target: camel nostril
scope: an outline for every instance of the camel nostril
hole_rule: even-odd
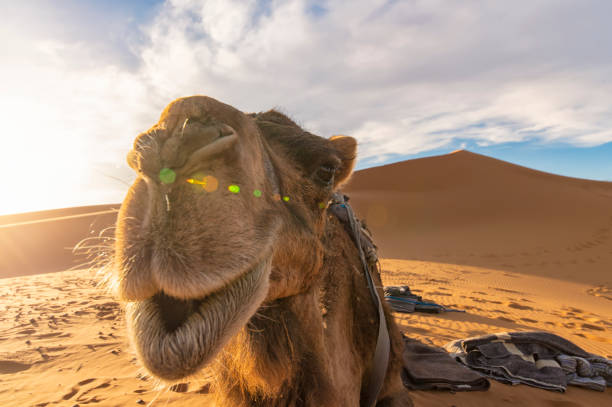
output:
[[[195,142],[185,142],[181,147],[181,151],[183,156],[187,157],[184,164],[179,166],[181,173],[190,174],[195,171],[201,166],[211,159],[222,154],[230,149],[236,143],[238,136],[235,130],[230,126],[223,124],[218,124],[205,128],[200,135],[201,137]],[[214,136],[210,133],[214,132]]]
[[[213,156],[223,152],[231,146],[237,137],[236,131],[231,127],[225,124],[209,119],[205,121],[200,121],[195,120],[185,120],[182,126],[176,129],[173,136],[166,140],[162,147],[159,155],[161,160],[162,166],[178,170],[182,173],[189,173],[198,160],[202,164],[202,160],[211,159]]]

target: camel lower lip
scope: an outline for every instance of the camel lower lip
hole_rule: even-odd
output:
[[[183,301],[174,299],[160,294],[143,301],[128,303],[126,310],[128,324],[136,351],[143,364],[153,375],[166,380],[177,380],[194,374],[210,361],[227,342],[248,321],[266,296],[271,259],[266,259],[219,290],[200,299]],[[172,310],[163,309],[164,305]],[[174,321],[172,315],[178,317]]]
[[[169,296],[162,292],[160,292],[153,297],[153,300],[157,306],[160,318],[162,319],[165,328],[167,332],[173,332],[186,322],[194,312],[199,312],[199,308],[203,301],[205,301],[207,296],[197,299],[191,299],[185,300],[179,299]]]

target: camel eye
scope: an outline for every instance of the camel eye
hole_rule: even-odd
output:
[[[337,169],[336,167],[324,165],[324,166],[319,167],[315,174],[315,178],[322,184],[328,186],[326,185],[330,185],[333,181],[334,175]]]

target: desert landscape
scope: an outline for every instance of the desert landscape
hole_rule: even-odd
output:
[[[409,285],[414,292],[440,304],[467,312],[394,314],[403,332],[409,336],[440,347],[451,340],[497,332],[545,330],[562,336],[588,351],[612,359],[612,183],[555,176],[462,150],[446,155],[418,159],[357,171],[345,189],[358,216],[365,219],[380,250],[384,285]],[[196,378],[169,386],[147,376],[138,364],[126,337],[122,307],[99,286],[104,274],[97,269],[104,262],[118,205],[102,205],[0,217],[0,406],[132,406],[136,405],[171,406],[213,405],[206,376]],[[604,393],[572,387],[562,394],[521,385],[511,386],[492,381],[489,391],[458,393],[418,391],[410,392],[416,406],[612,406],[612,392],[609,387]],[[88,248],[97,257],[87,259]],[[82,250],[72,251],[81,240]]]

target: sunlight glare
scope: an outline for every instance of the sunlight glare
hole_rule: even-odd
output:
[[[5,214],[71,206],[68,201],[77,205],[85,203],[79,192],[87,182],[88,174],[82,172],[87,167],[88,157],[83,139],[64,134],[53,132],[57,128],[51,108],[34,104],[29,100],[10,99],[2,97],[0,101],[0,110],[8,119],[3,121],[2,147],[0,151],[0,169],[3,173],[2,188],[4,192],[0,201],[0,214]]]

